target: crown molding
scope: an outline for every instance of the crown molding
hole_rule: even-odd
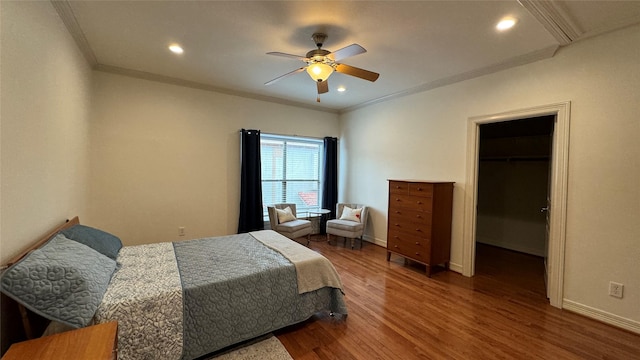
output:
[[[163,83],[219,93],[273,103],[297,107],[305,108],[318,111],[337,114],[338,110],[323,108],[298,102],[286,100],[278,98],[222,88],[202,83],[176,78],[142,71],[134,70],[102,64],[98,64],[93,70],[109,73]]]
[[[617,21],[613,23],[610,23],[605,26],[599,27],[585,32],[581,34],[579,40],[583,40],[589,38],[594,37],[605,34],[611,32],[619,30],[632,26],[640,24],[640,16],[633,16],[628,18]]]
[[[541,23],[546,30],[562,45],[567,45],[579,39],[583,32],[578,27],[562,9],[560,5],[552,0],[545,1],[533,0],[518,0],[519,3]]]
[[[460,74],[436,80],[410,89],[398,92],[362,103],[357,105],[340,110],[339,113],[341,114],[382,102],[426,91],[475,78],[537,61],[553,57],[559,48],[559,45],[555,45],[512,58],[507,61],[485,67]]]
[[[55,9],[83,55],[91,67],[94,68],[98,65],[97,59],[82,30],[79,25],[68,1],[64,0],[50,0],[51,3]]]

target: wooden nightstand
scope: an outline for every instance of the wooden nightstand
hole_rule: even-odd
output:
[[[115,360],[117,357],[117,322],[113,321],[84,328],[13,344],[1,359],[4,360],[33,359],[62,360],[74,359],[81,360]]]

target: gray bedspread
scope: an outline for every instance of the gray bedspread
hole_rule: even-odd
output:
[[[184,340],[183,359],[192,359],[243,340],[267,333],[273,329],[283,327],[306,319],[309,315],[306,309],[300,309],[304,302],[298,303],[295,266],[280,254],[260,244],[249,233],[236,236],[232,236],[173,243],[183,288],[184,324]]]
[[[343,314],[347,313],[342,291],[330,283],[316,290],[302,293],[298,287],[300,283],[296,269],[302,262],[317,261],[318,254],[300,245],[301,260],[284,257],[278,247],[265,246],[260,238],[271,238],[279,234],[264,233],[246,234],[122,248],[118,260],[121,266],[114,276],[95,318],[97,322],[119,320],[119,359],[127,360],[134,359],[194,359],[229,346],[305,320],[320,311],[330,311]],[[336,272],[324,257],[330,272]],[[291,256],[290,251],[284,251],[285,255]]]

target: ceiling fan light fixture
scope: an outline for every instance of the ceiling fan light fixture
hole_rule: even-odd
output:
[[[328,78],[334,71],[333,67],[327,64],[320,62],[315,62],[308,65],[306,69],[307,72],[314,81],[324,81],[328,79]]]

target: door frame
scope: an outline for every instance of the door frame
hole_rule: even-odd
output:
[[[479,146],[479,126],[484,124],[529,118],[548,115],[556,115],[552,144],[550,196],[551,202],[549,211],[550,219],[548,261],[547,265],[548,281],[548,296],[551,305],[562,309],[565,255],[567,194],[568,182],[569,130],[570,116],[570,101],[564,102],[505,112],[496,114],[469,117],[467,127],[467,160],[464,215],[463,246],[463,261],[462,268],[464,276],[473,276],[475,272],[475,257],[478,178]]]

